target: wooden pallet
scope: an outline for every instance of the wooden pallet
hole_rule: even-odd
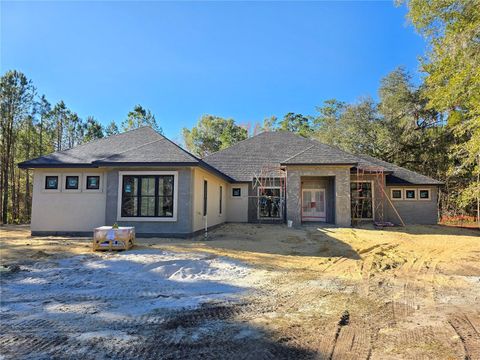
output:
[[[128,250],[134,246],[135,236],[135,227],[119,227],[114,229],[110,226],[102,226],[94,230],[93,247],[93,251],[103,251],[124,250]]]

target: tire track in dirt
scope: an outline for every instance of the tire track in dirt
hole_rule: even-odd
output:
[[[465,354],[465,359],[471,360],[475,360],[480,359],[480,319],[478,316],[474,316],[465,314],[456,314],[449,319],[450,324],[461,339],[464,348]]]

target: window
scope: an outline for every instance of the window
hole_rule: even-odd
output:
[[[281,218],[282,214],[281,207],[281,191],[280,187],[276,188],[258,188],[258,218]]]
[[[402,193],[402,189],[391,189],[391,198],[395,200],[402,200],[403,198]]]
[[[419,192],[419,199],[422,200],[430,200],[430,190],[428,189],[420,189]]]
[[[58,176],[46,176],[45,179],[45,189],[50,190],[57,190],[58,188]]]
[[[240,197],[241,195],[241,188],[232,188],[232,196],[235,197]]]
[[[203,216],[206,216],[207,214],[207,200],[208,184],[207,180],[204,180],[203,198]]]
[[[223,192],[223,188],[221,185],[219,188],[219,214],[222,214],[222,200]]]
[[[89,190],[98,190],[100,186],[100,176],[87,176],[86,179],[86,189]]]
[[[79,187],[79,176],[66,176],[65,179],[66,179],[65,184],[65,189],[70,190],[77,190]]]
[[[405,199],[408,200],[415,200],[416,198],[416,190],[414,189],[406,189],[405,192]]]
[[[121,217],[173,217],[174,211],[174,175],[123,175],[122,194]]]
[[[372,182],[351,182],[351,203],[352,219],[373,219],[373,191]]]

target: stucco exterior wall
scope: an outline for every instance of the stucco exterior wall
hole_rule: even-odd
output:
[[[104,225],[105,221],[106,191],[106,184],[107,178],[103,170],[95,169],[60,169],[34,169],[32,207],[31,228],[32,234],[53,233],[63,234],[64,233],[91,233],[95,227]],[[100,176],[100,190],[86,190],[86,174]],[[79,175],[79,190],[69,190],[65,189],[65,175]],[[45,190],[45,175],[59,176],[58,190]]]
[[[406,224],[438,224],[438,187],[434,186],[396,186],[387,186],[386,190],[389,197],[391,193],[391,189],[417,189],[417,200],[391,200],[396,209]],[[398,224],[401,222],[389,202],[385,207],[386,220]],[[430,200],[418,200],[418,189],[430,189]]]
[[[244,183],[237,183],[235,184],[228,184],[228,187],[226,196],[228,197],[227,214],[227,222],[248,222],[248,184]],[[232,196],[232,188],[241,188],[241,196],[237,197]]]
[[[205,220],[207,220],[207,226],[210,227],[223,223],[227,221],[227,211],[229,200],[227,194],[228,188],[228,184],[225,180],[199,168],[193,168],[193,206],[192,210],[193,226],[193,231],[199,231],[205,229]],[[204,180],[207,180],[207,219],[203,216],[204,188]],[[220,186],[222,186],[222,211],[220,214]]]
[[[301,221],[301,180],[302,176],[327,177],[334,177],[335,201],[335,224],[339,226],[351,226],[350,182],[350,166],[287,166],[287,196],[286,200],[287,214],[287,220],[292,220],[294,226],[300,225]]]
[[[148,236],[157,234],[163,236],[187,236],[191,234],[193,230],[192,215],[192,198],[193,200],[192,187],[193,171],[190,167],[174,168],[153,167],[151,168],[118,168],[110,169],[107,174],[107,189],[106,196],[105,221],[106,225],[111,225],[116,222],[122,226],[135,226],[137,234]],[[141,219],[124,221],[118,220],[118,201],[119,183],[119,171],[178,171],[178,184],[177,189],[178,193],[177,208],[177,217],[176,221],[165,221],[147,220]]]

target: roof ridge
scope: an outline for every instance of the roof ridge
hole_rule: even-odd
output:
[[[358,155],[352,153],[342,149],[340,147],[322,142],[315,138],[310,138],[308,139],[319,144],[326,146],[330,148],[344,153],[354,157],[358,157]]]
[[[203,159],[223,151],[228,150],[236,146],[241,143],[246,141],[251,140],[262,135],[270,133],[274,134],[277,133],[286,133],[292,135],[296,136],[294,137],[302,138],[308,140],[312,140],[308,138],[306,138],[291,131],[282,129],[272,130],[266,130],[252,136],[248,136],[247,138],[239,141],[224,149],[221,149],[211,153],[211,154],[206,155]]]
[[[105,137],[93,139],[87,142],[80,144],[77,145],[68,149],[57,151],[63,153],[70,150],[75,149],[76,149],[83,146],[92,144],[92,143],[104,140],[111,139],[111,138],[126,134],[130,132],[137,131],[144,128],[149,128],[154,131],[157,135],[164,137],[163,135],[154,130],[151,126],[146,125],[136,128],[132,129],[116,134],[115,134]]]
[[[177,144],[167,137],[164,136],[165,141],[166,140],[178,148],[182,151],[186,153],[191,156],[198,161],[202,160],[201,159],[188,151],[184,149],[179,145]]]
[[[293,155],[286,159],[282,161],[284,163],[292,159],[309,150],[315,146],[315,144],[314,144],[310,146]]]
[[[163,138],[159,139],[146,143],[139,145],[135,147],[129,148],[125,150],[108,156],[103,158],[97,159],[91,162],[92,163],[101,162],[101,161],[112,157],[117,155],[125,153],[132,150],[138,149],[145,146],[161,141],[166,140],[166,138],[165,137],[161,137]]]

